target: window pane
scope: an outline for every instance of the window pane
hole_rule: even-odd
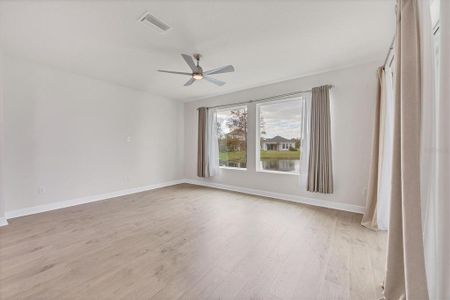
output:
[[[295,99],[279,101],[258,105],[259,123],[259,142],[260,146],[259,159],[257,166],[259,170],[275,171],[293,173],[300,173],[301,149],[304,142],[303,126],[304,100],[303,96]]]
[[[217,133],[219,141],[219,165],[225,167],[246,168],[247,158],[247,143],[246,139],[247,135],[247,107],[238,107],[236,108],[229,108],[225,110],[221,110],[217,111]]]

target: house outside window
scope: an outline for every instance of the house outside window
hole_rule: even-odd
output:
[[[257,171],[286,174],[299,174],[304,171],[305,167],[306,134],[307,130],[306,109],[306,104],[309,94],[303,95],[284,100],[278,100],[256,105],[257,121],[256,127],[257,135],[256,164]]]

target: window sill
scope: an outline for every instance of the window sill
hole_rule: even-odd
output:
[[[272,174],[289,175],[300,176],[304,174],[304,173],[287,172],[279,171],[262,170],[256,170],[257,173],[267,173]]]
[[[221,169],[232,170],[243,171],[247,171],[247,168],[243,168],[231,167],[222,166],[218,167]]]

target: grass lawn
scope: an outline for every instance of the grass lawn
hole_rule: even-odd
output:
[[[300,157],[300,151],[261,151],[260,154],[261,159],[297,159],[297,161]],[[235,151],[237,152],[221,152],[219,153],[219,157],[221,161],[244,161],[245,159],[245,152],[239,151]]]
[[[261,151],[260,154],[260,158],[263,159],[300,159],[300,151]]]
[[[245,152],[241,151],[238,151],[234,152],[220,152],[219,155],[219,160],[224,161],[245,161]]]

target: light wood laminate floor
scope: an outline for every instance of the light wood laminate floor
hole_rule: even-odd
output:
[[[380,285],[383,275],[386,235],[368,230],[360,226],[360,215],[185,184],[10,220],[10,225],[0,228],[0,299],[226,299],[376,299],[380,294]]]

